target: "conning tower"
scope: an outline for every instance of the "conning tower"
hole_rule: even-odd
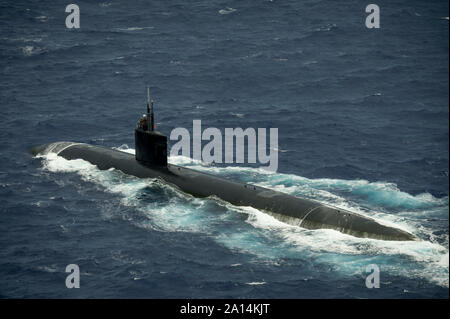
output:
[[[143,115],[139,121],[135,130],[135,156],[136,160],[145,165],[150,166],[154,166],[167,167],[167,137],[163,134],[155,130],[154,113],[154,102],[150,100],[150,87],[147,90],[147,113]]]

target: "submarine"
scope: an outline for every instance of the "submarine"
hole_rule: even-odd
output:
[[[44,155],[50,153],[54,153],[68,160],[82,159],[96,166],[101,170],[115,169],[140,178],[156,178],[184,192],[200,198],[215,197],[237,206],[250,206],[270,215],[283,222],[311,230],[320,229],[332,229],[355,237],[394,241],[410,241],[418,239],[410,233],[400,229],[384,225],[371,218],[339,208],[332,207],[314,200],[298,197],[248,183],[243,183],[220,177],[181,166],[167,163],[167,136],[155,130],[154,102],[150,100],[150,93],[148,88],[147,95],[147,111],[138,122],[134,131],[135,135],[135,155],[109,148],[82,143],[68,142],[56,142],[34,147],[30,151],[33,156]]]

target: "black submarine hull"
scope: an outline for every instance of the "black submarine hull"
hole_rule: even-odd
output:
[[[165,167],[146,165],[136,160],[134,155],[116,150],[82,143],[58,142],[35,147],[30,150],[33,155],[45,154],[53,152],[66,159],[83,159],[95,165],[102,170],[113,168],[140,178],[159,178],[183,191],[196,197],[202,197],[215,196],[234,205],[241,206],[250,206],[268,213],[281,221],[308,229],[333,229],[343,233],[363,238],[398,241],[416,240],[415,236],[403,230],[383,225],[370,218],[344,210],[327,206],[319,202],[290,195],[254,185],[241,183],[176,165],[170,164]]]

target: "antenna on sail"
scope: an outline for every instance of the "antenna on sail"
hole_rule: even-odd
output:
[[[149,131],[153,131],[154,129],[154,118],[153,105],[153,101],[151,101],[150,96],[150,87],[147,87],[147,120],[148,126],[147,130]]]
[[[150,114],[150,87],[147,87],[147,114]]]
[[[154,103],[152,99],[151,103],[151,107],[150,122],[150,130],[153,131],[154,131],[155,127],[154,120]]]

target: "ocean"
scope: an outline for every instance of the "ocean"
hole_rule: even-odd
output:
[[[367,28],[365,7],[371,2],[310,0],[302,1],[277,0],[141,1],[75,1],[80,10],[80,29],[66,28],[66,1],[8,1],[0,0],[0,298],[449,298],[449,94],[448,1],[376,1],[380,9],[380,28]],[[84,160],[66,160],[53,154],[33,159],[28,150],[33,146],[58,141],[84,142],[134,153],[134,126],[145,110],[146,86],[150,85],[155,105],[157,129],[168,136],[175,127],[192,128],[192,120],[199,119],[205,128],[278,128],[278,172],[268,172],[255,164],[209,164],[181,156],[170,156],[169,162],[344,208],[411,232],[421,239],[410,243],[357,238],[332,230],[309,230],[287,224],[251,207],[237,207],[214,198],[197,199],[157,180],[136,178],[114,170],[102,171]],[[80,271],[80,289],[68,289],[65,284],[68,264],[78,264]],[[367,266],[376,264],[380,271],[380,288],[366,288]]]

